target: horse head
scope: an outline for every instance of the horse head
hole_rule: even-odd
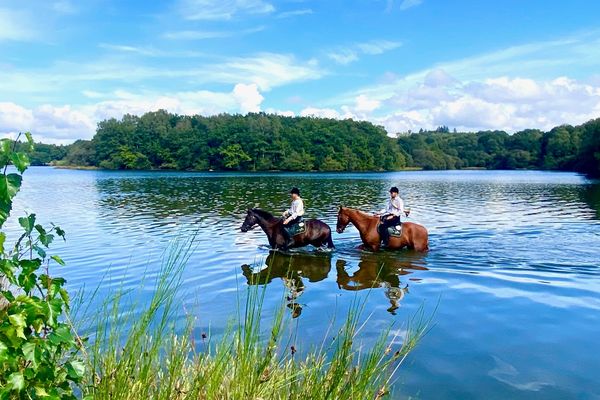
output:
[[[339,233],[343,233],[344,230],[349,223],[350,219],[343,206],[339,206],[338,216],[337,220],[336,231]]]
[[[253,211],[254,210],[248,209],[246,217],[240,229],[241,229],[242,232],[246,232],[253,228],[258,222],[258,219],[256,215]]]

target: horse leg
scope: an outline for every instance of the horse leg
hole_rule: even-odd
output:
[[[327,237],[327,248],[332,249],[336,248],[335,247],[333,243],[332,236],[331,232],[330,231]]]

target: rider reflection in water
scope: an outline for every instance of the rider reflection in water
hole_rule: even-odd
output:
[[[291,226],[300,222],[304,213],[304,205],[303,200],[300,196],[300,192],[298,188],[294,187],[290,191],[292,202],[290,208],[283,213],[283,217],[286,218],[283,223],[287,229],[284,231],[287,237],[288,247],[293,245],[293,239],[289,235],[287,231]]]
[[[384,246],[388,246],[389,236],[388,227],[399,225],[401,223],[400,218],[401,214],[405,212],[403,200],[399,196],[399,190],[396,186],[390,188],[390,199],[386,207],[378,214],[374,214],[380,216],[381,222],[379,228],[379,232]]]

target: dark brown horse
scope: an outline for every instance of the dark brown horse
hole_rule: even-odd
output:
[[[318,248],[326,246],[330,249],[334,248],[331,233],[331,229],[328,225],[317,219],[311,219],[304,221],[305,227],[305,232],[292,236],[293,244],[287,247],[287,237],[284,231],[283,219],[275,217],[266,211],[255,208],[249,210],[241,227],[241,232],[246,232],[258,224],[266,234],[271,247],[275,249],[286,249],[306,246],[310,244]]]
[[[379,217],[355,209],[340,206],[338,214],[337,225],[337,232],[341,234],[350,222],[358,229],[364,247],[377,252],[381,246],[381,238],[377,228],[380,221]],[[390,236],[387,249],[400,249],[406,247],[422,252],[428,251],[428,232],[424,227],[415,223],[405,222],[402,225],[402,237]]]

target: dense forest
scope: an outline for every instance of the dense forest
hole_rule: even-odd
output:
[[[290,171],[377,171],[396,170],[408,167],[427,169],[454,169],[467,168],[572,170],[600,177],[600,118],[577,126],[563,125],[546,132],[530,129],[510,134],[503,131],[455,132],[444,126],[433,131],[399,134],[396,139],[390,138],[384,128],[364,121],[341,120],[307,117],[289,117],[259,113],[240,115],[223,114],[209,117],[175,115],[162,110],[138,116],[126,115],[120,120],[111,119],[100,122],[96,134],[91,141],[80,140],[68,146],[38,144],[32,158],[35,165],[59,165],[96,167],[110,169],[238,170],[245,171],[283,170]]]

